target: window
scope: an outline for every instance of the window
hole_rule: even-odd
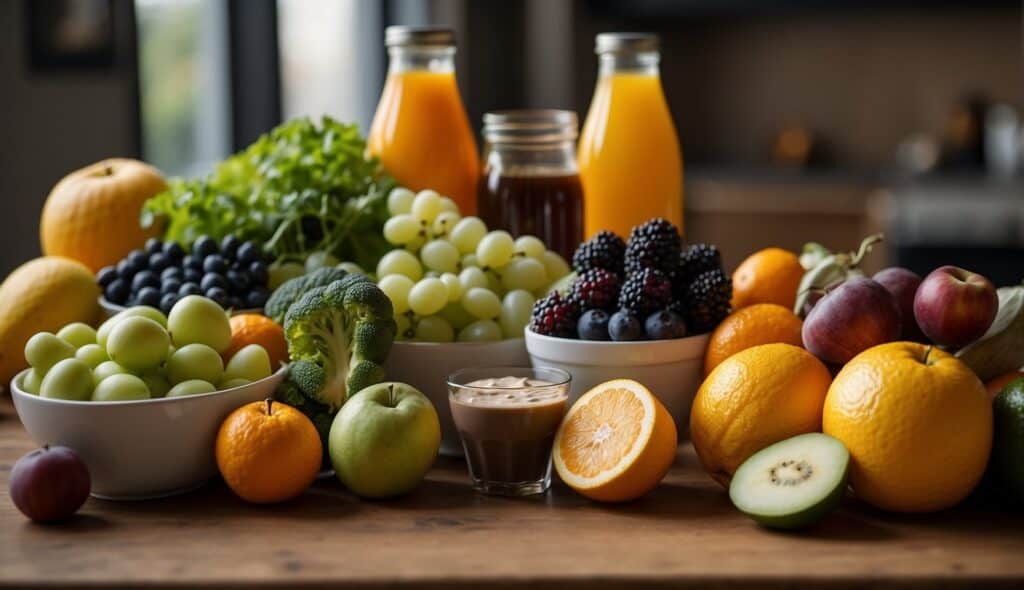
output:
[[[227,2],[223,0],[135,0],[138,37],[139,70],[144,158],[169,175],[199,175],[207,173],[214,162],[230,153],[230,81],[227,51]]]

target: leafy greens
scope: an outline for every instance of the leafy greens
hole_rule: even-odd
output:
[[[206,178],[173,180],[166,191],[147,201],[142,212],[142,226],[165,224],[165,239],[189,244],[203,234],[220,239],[228,234],[261,242],[280,260],[302,261],[309,253],[319,250],[329,252],[341,260],[353,261],[365,268],[371,268],[390,247],[383,239],[381,229],[387,217],[386,195],[395,182],[384,173],[377,159],[366,157],[366,143],[355,124],[344,124],[325,116],[319,126],[307,118],[294,119],[273,129],[244,150],[223,161]]]

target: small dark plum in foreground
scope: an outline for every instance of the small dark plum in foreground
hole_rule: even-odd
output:
[[[28,453],[19,459],[12,468],[9,480],[10,497],[17,508],[31,520],[43,523],[54,522],[70,517],[83,505],[91,490],[91,479],[86,465],[71,448],[60,446],[47,446]]]
[[[872,278],[892,294],[900,308],[902,320],[901,339],[918,342],[928,342],[927,338],[918,325],[914,315],[914,301],[916,292],[922,281],[919,275],[905,268],[899,267],[889,267],[878,272]]]

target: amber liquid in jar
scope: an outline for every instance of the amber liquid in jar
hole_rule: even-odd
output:
[[[514,236],[530,234],[540,237],[550,249],[556,251],[568,261],[582,238],[583,228],[583,192],[579,176],[575,174],[547,175],[526,173],[519,175],[507,175],[495,170],[481,178],[478,194],[478,208],[482,219],[491,227],[505,228]]]
[[[484,118],[484,169],[478,186],[477,205],[479,215],[490,228],[508,230],[514,237],[529,234],[537,236],[552,250],[569,260],[583,236],[583,191],[575,159],[575,143],[577,124],[575,113],[567,111],[544,110],[540,111],[506,111],[486,114]]]

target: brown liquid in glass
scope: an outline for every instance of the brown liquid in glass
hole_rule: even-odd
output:
[[[478,189],[478,213],[488,227],[505,229],[517,237],[529,233],[540,238],[547,246],[569,261],[576,247],[582,240],[583,224],[583,191],[579,176],[574,174],[546,175],[506,175],[496,170],[481,177]]]

